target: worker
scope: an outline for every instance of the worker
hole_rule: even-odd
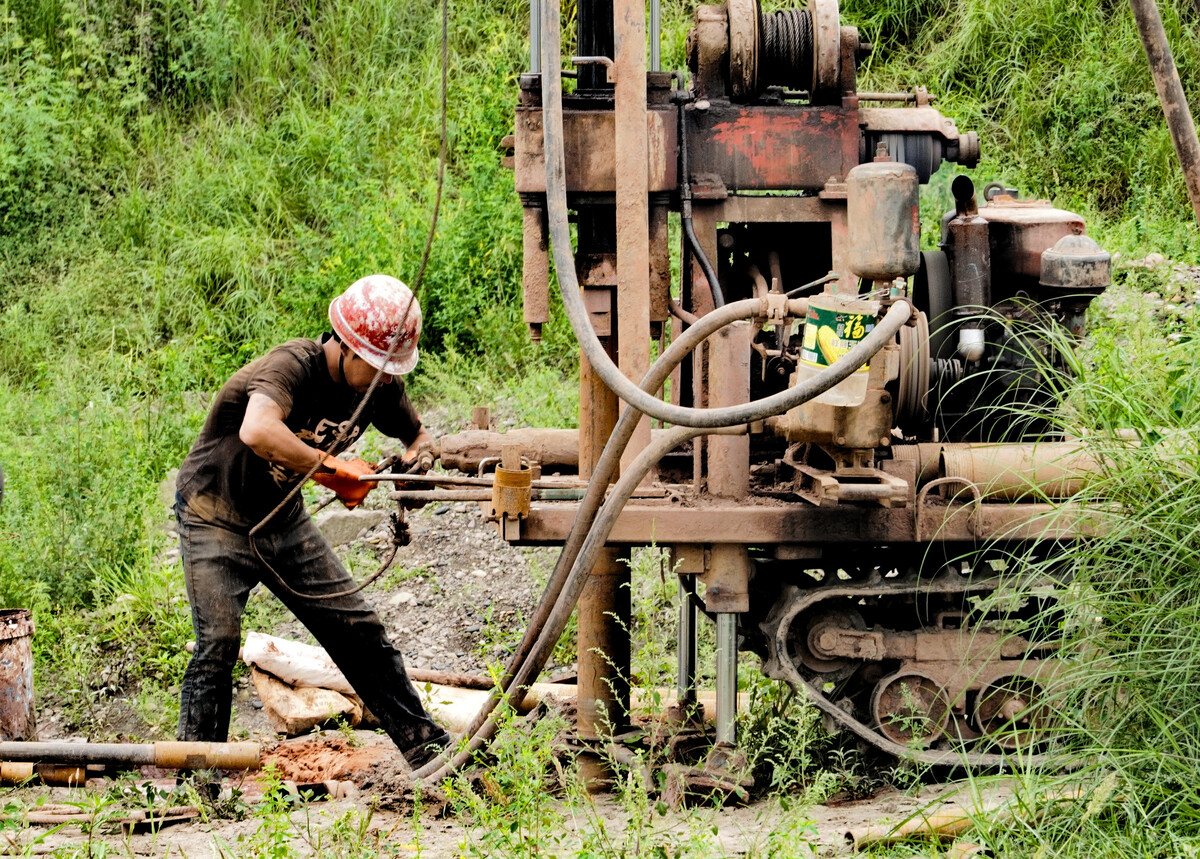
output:
[[[376,274],[356,281],[329,305],[330,332],[317,339],[295,339],[278,346],[236,372],[218,392],[204,426],[179,471],[176,509],[187,593],[191,605],[196,645],[182,684],[178,738],[191,741],[226,741],[230,721],[233,669],[240,644],[240,620],[250,592],[259,581],[271,589],[320,642],[414,770],[450,744],[450,736],[427,714],[406,671],[401,652],[391,643],[376,611],[360,594],[341,595],[355,584],[292,490],[310,472],[350,509],[360,504],[375,484],[357,479],[373,470],[367,462],[337,458],[356,441],[368,423],[405,444],[407,462],[433,440],[409,402],[402,377],[417,364],[422,313],[412,292],[396,278]],[[374,378],[382,375],[357,423],[349,423]]]

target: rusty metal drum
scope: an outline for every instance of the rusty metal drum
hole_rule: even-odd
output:
[[[0,609],[0,741],[21,741],[34,739],[36,734],[36,719],[33,690],[33,673],[32,638],[34,623],[29,609]]]

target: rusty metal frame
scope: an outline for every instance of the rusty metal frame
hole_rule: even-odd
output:
[[[1104,535],[1109,511],[1068,504],[972,504],[929,502],[923,511],[919,533],[916,509],[845,506],[817,508],[807,503],[784,503],[761,499],[753,505],[699,498],[681,502],[668,501],[628,504],[613,528],[608,542],[633,545],[695,543],[701,534],[705,543],[759,546],[783,545],[819,545],[839,542],[864,545],[929,542],[976,542],[990,539],[1020,541],[1067,541]],[[530,545],[562,543],[574,519],[576,504],[556,503],[533,503],[523,531],[522,544]]]

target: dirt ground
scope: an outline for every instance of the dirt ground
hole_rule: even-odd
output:
[[[488,640],[498,628],[520,632],[540,592],[540,587],[555,557],[551,550],[517,550],[499,539],[474,504],[431,505],[411,516],[413,543],[400,551],[393,571],[369,592],[411,667],[483,673],[487,662],[504,658],[503,643]],[[417,816],[402,794],[407,766],[387,737],[369,731],[330,731],[282,741],[272,730],[248,679],[236,688],[233,736],[264,743],[264,761],[274,763],[283,779],[332,796],[295,813],[289,842],[303,855],[314,850],[303,834],[329,826],[348,813],[370,817],[370,835],[392,845],[402,855],[453,856],[480,837],[464,821],[434,814],[435,801]],[[260,834],[261,818],[252,815],[246,819],[199,818],[152,834],[121,835],[116,829],[75,823],[47,834],[35,826],[23,832],[11,849],[29,847],[36,853],[86,849],[90,837],[124,856],[241,856]],[[887,818],[898,821],[949,788],[928,786],[909,794],[887,789],[866,800],[836,802],[803,810],[808,820],[793,834],[795,855],[848,855],[846,831]],[[654,818],[657,831],[696,826],[699,814],[724,855],[762,855],[767,834],[786,824],[779,803],[770,801],[719,810],[685,810]],[[360,576],[372,569],[384,534],[375,527],[339,549]],[[599,794],[581,824],[618,832],[627,825],[628,811],[610,796]],[[26,788],[12,795],[20,802],[87,803],[78,789]],[[285,612],[268,611],[274,634],[308,642],[307,632]],[[132,708],[118,695],[107,706],[114,732],[129,726]],[[262,791],[253,779],[244,784],[226,782],[226,797],[234,786],[251,805]],[[62,737],[62,723],[43,721],[42,740]],[[94,805],[105,788],[98,784],[89,790]],[[175,781],[161,778],[155,783],[167,790]],[[271,603],[269,594],[254,597]]]
[[[786,810],[773,800],[728,808],[674,811],[665,816],[653,815],[653,831],[646,841],[668,842],[672,832],[685,844],[690,833],[702,832],[707,855],[738,856],[855,856],[849,833],[876,824],[892,824],[966,800],[963,785],[933,785],[905,793],[889,788],[868,799]],[[152,833],[123,834],[112,819],[113,812],[96,812],[97,825],[36,826],[0,836],[9,843],[1,855],[108,855],[229,859],[247,854],[270,838],[261,814],[240,819],[202,817]],[[433,813],[428,806],[418,815],[410,808],[376,808],[369,788],[361,788],[344,797],[311,801],[290,815],[290,825],[274,828],[298,855],[314,855],[325,843],[318,833],[327,832],[341,819],[368,822],[359,833],[360,843],[387,845],[392,854],[432,857],[460,857],[472,845],[480,846],[483,833],[457,818]],[[630,823],[627,809],[609,795],[596,795],[579,826],[604,829],[617,842]],[[80,803],[78,789],[41,789],[47,803]],[[249,805],[261,800],[261,789],[252,782],[235,783]],[[572,834],[568,833],[557,855],[573,855]],[[366,772],[387,761],[388,751],[383,750]],[[1000,785],[989,796],[1004,797],[1008,790]],[[362,852],[343,854],[326,850],[322,855],[370,855]],[[940,855],[947,843],[927,855]],[[326,760],[336,770],[333,753]],[[363,758],[345,764],[362,765]],[[259,852],[255,855],[289,855]],[[488,855],[483,849],[473,855]]]

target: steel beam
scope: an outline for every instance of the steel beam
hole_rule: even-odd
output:
[[[650,289],[649,204],[647,180],[647,161],[646,20],[644,0],[614,0],[615,74],[615,133],[617,264],[617,343],[618,365],[624,375],[637,384],[649,369],[650,321]],[[623,472],[650,442],[650,420],[643,416],[621,458]]]
[[[695,543],[699,534],[706,542],[755,546],[854,543],[862,544],[917,542],[916,517],[913,509],[839,506],[820,508],[807,504],[763,501],[754,505],[709,501],[628,504],[609,535],[609,542],[633,545]],[[1087,510],[1069,505],[1033,504],[984,504],[977,510],[968,504],[956,504],[927,511],[922,517],[922,532],[934,542],[959,542],[992,539],[1015,540],[1071,540],[1103,534],[1113,514],[1097,508]],[[562,543],[575,517],[576,504],[564,503],[535,503],[523,528],[521,543],[526,545]]]
[[[577,729],[581,737],[592,739],[618,732],[626,725],[629,708],[630,639],[631,598],[629,584],[629,549],[605,547],[601,552],[580,597],[578,608],[577,664],[578,668]]]

